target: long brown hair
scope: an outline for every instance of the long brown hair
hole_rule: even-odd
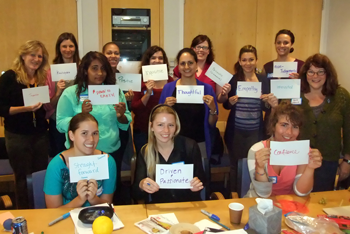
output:
[[[163,55],[163,64],[165,64],[167,65],[167,69],[169,72],[169,65],[168,58],[165,52],[161,47],[155,45],[150,47],[149,47],[144,53],[142,57],[141,66],[140,64],[139,74],[142,74],[142,66],[145,66],[150,65],[150,60],[153,55],[158,52],[161,51]]]
[[[197,45],[202,43],[206,41],[208,42],[209,52],[208,57],[207,55],[206,62],[207,64],[211,64],[214,60],[215,56],[213,51],[213,47],[212,43],[210,39],[207,35],[198,35],[192,40],[191,47],[192,48],[194,49]]]
[[[74,84],[77,84],[77,88],[76,92],[78,103],[79,103],[80,94],[86,91],[88,82],[88,71],[90,64],[91,66],[92,61],[97,60],[101,63],[104,68],[106,72],[106,76],[104,82],[102,82],[106,85],[112,85],[116,84],[116,78],[111,66],[107,59],[102,53],[94,51],[90,51],[83,57],[79,66]]]
[[[49,56],[47,51],[43,43],[39,41],[35,40],[30,40],[26,42],[19,48],[18,54],[16,58],[13,63],[12,70],[14,70],[17,76],[17,82],[22,84],[24,85],[28,85],[29,81],[27,73],[25,67],[24,61],[22,58],[22,56],[35,52],[40,49],[42,50],[42,62],[38,69],[35,71],[36,83],[39,85],[44,85],[46,81],[46,70],[45,70],[48,65],[48,58]]]
[[[64,61],[60,50],[60,46],[63,41],[68,40],[72,41],[75,47],[75,51],[73,57],[73,62],[79,65],[80,62],[79,51],[78,45],[75,37],[72,33],[64,32],[58,38],[56,42],[55,51],[56,54],[54,59],[53,60],[53,64],[60,64],[64,63]]]
[[[256,48],[254,46],[250,45],[246,45],[240,49],[238,60],[240,60],[243,53],[253,53],[255,56],[256,60],[258,59],[257,52]],[[234,66],[234,70],[238,81],[245,81],[245,77],[243,69],[239,62],[240,61],[237,61]]]
[[[331,96],[335,95],[336,91],[336,90],[339,86],[338,80],[337,77],[337,73],[332,63],[329,58],[325,55],[318,53],[316,53],[308,58],[305,62],[301,69],[299,73],[299,77],[301,80],[301,91],[304,93],[308,93],[310,92],[310,88],[309,84],[307,80],[307,71],[310,69],[311,65],[312,65],[319,68],[324,68],[326,72],[326,80],[322,88],[322,94],[326,96],[330,95]]]
[[[157,115],[157,114],[164,113],[172,114],[175,118],[176,126],[176,130],[174,134],[174,137],[179,134],[180,130],[181,127],[179,118],[175,110],[171,107],[165,104],[159,104],[153,108],[150,114],[149,120],[148,137],[148,143],[144,146],[145,148],[145,153],[144,158],[146,163],[148,176],[153,179],[155,178],[155,165],[159,163],[159,156],[158,152],[157,141],[152,130],[151,131],[152,125],[153,123]]]

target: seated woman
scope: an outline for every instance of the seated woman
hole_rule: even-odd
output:
[[[299,130],[302,125],[302,112],[295,105],[282,103],[271,114],[269,122],[268,130],[272,137],[265,141],[258,142],[251,147],[248,154],[248,167],[252,183],[246,197],[266,197],[278,195],[292,194],[293,192],[299,196],[305,196],[309,194],[313,188],[314,178],[314,170],[322,165],[322,156],[318,149],[310,149],[309,154],[309,162],[307,165],[291,166],[286,166],[270,165],[269,161],[270,155],[270,141],[277,141],[281,142],[292,141],[296,141],[299,135]]]
[[[79,113],[72,118],[70,122],[68,136],[69,136],[70,148],[55,156],[50,162],[46,173],[44,185],[45,199],[47,208],[68,207],[72,208],[112,202],[114,192],[116,188],[116,164],[114,159],[109,154],[108,157],[109,179],[97,181],[93,179],[87,180],[81,180],[76,183],[70,183],[69,166],[69,157],[96,155],[104,154],[104,152],[96,149],[99,139],[98,121],[89,113]]]
[[[140,153],[137,157],[135,179],[133,185],[133,197],[137,200],[144,199],[146,203],[150,202],[154,203],[171,202],[196,201],[200,200],[200,192],[203,188],[203,182],[205,176],[202,164],[200,151],[198,145],[194,140],[178,135],[180,131],[180,123],[179,118],[174,109],[167,105],[162,104],[154,107],[149,118],[149,126],[148,143],[142,148]],[[163,189],[159,190],[159,186],[155,181],[155,176],[156,164],[173,164],[174,163],[183,162],[186,164],[193,164],[194,177],[190,183],[193,188],[189,189]]]

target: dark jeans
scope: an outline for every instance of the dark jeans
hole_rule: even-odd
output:
[[[230,164],[230,186],[231,192],[239,192],[238,189],[237,185],[238,173],[238,160],[247,157],[249,149],[256,143],[259,141],[259,130],[250,131],[235,129],[234,132],[233,138],[231,138],[227,143],[226,141],[227,148],[229,152]]]
[[[6,149],[9,157],[10,163],[13,169],[15,175],[16,185],[16,197],[17,207],[20,209],[29,209],[27,186],[26,181],[26,176],[34,172],[46,169],[48,164],[48,158],[49,144],[48,139],[47,132],[30,135],[24,135],[12,133],[5,130],[5,137]]]
[[[135,129],[134,128],[133,133],[134,143],[136,151],[136,155],[138,156],[141,149],[146,143],[147,145],[148,139],[148,134],[139,130]]]
[[[65,143],[66,140],[65,133],[61,133],[57,130],[56,125],[56,121],[51,119],[49,121],[49,133],[50,149],[49,154],[51,158],[55,157],[58,154],[65,150],[66,150]]]
[[[322,166],[319,168],[315,169],[314,176],[314,181],[313,192],[330,191],[334,190],[334,185],[337,171],[338,167],[338,161],[327,161],[323,160],[322,162]]]
[[[121,181],[121,169],[123,157],[124,152],[125,148],[120,147],[119,149],[114,152],[110,153],[109,153],[114,159],[116,163],[117,170],[116,191],[114,192],[113,203],[114,204],[120,205],[121,203],[121,195],[122,189],[121,191],[122,186]]]

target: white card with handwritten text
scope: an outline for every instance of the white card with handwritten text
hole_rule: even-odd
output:
[[[52,80],[53,81],[58,81],[62,79],[65,80],[74,80],[77,74],[77,64],[75,63],[66,63],[62,64],[54,64],[50,65]]]
[[[90,180],[88,179],[102,180],[109,179],[108,154],[103,154],[101,155],[81,156],[69,157],[69,165],[70,183],[75,183],[81,180]]]
[[[277,98],[278,99],[285,99],[300,98],[301,87],[300,84],[300,79],[279,79],[277,80],[272,80],[270,81],[271,89],[271,93],[273,93]]]
[[[34,105],[40,102],[43,103],[48,103],[50,102],[49,91],[48,86],[43,86],[39,87],[22,89],[23,98],[24,102],[24,106],[29,106]]]
[[[155,80],[153,81],[162,80],[168,80],[168,72],[167,65],[165,64],[160,64],[156,65],[152,65],[142,66],[142,69],[143,81],[146,82],[149,80]]]
[[[309,149],[310,144],[310,140],[301,140],[299,141],[291,141],[283,142],[271,141],[270,144],[271,151],[270,158],[270,165],[290,166],[308,164],[309,160],[309,155],[308,155],[310,148]]]
[[[213,62],[212,63],[209,68],[205,74],[208,77],[216,83],[220,85],[222,87],[232,79],[233,75],[217,64],[218,63]]]
[[[141,74],[136,74],[120,73],[116,73],[116,77],[117,83],[119,86],[121,90],[126,91],[131,90],[135,92],[141,92]]]
[[[252,82],[238,81],[237,84],[237,91],[236,95],[239,97],[252,98],[260,98],[261,94],[261,82]]]
[[[192,188],[190,184],[190,183],[193,178],[193,164],[157,164],[156,167],[156,182],[162,190],[163,189],[187,189]]]
[[[298,66],[297,62],[273,62],[273,77],[289,77],[289,74],[292,73],[297,73],[297,66]]]
[[[119,102],[119,85],[89,85],[88,92],[88,96],[90,100],[92,105],[99,105],[118,104]]]
[[[176,103],[184,103],[199,104],[203,104],[204,88],[204,86],[202,85],[178,85],[176,88]]]

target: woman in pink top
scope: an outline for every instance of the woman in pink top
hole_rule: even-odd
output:
[[[222,87],[209,78],[205,74],[213,61],[214,61],[214,56],[211,39],[206,35],[198,35],[192,40],[191,47],[197,55],[198,60],[197,65],[196,79],[197,79],[212,86],[213,90],[217,97],[217,102],[222,103],[226,101],[228,97],[227,96],[231,89],[231,84],[226,84]],[[174,79],[182,78],[180,73],[178,66],[176,66],[173,71],[174,75]]]
[[[282,103],[277,107],[275,111],[270,117],[268,130],[272,137],[265,141],[259,142],[252,146],[248,154],[248,167],[252,183],[246,196],[251,197],[259,196],[262,197],[290,194],[294,193],[299,196],[304,196],[310,193],[313,187],[314,177],[314,170],[322,165],[322,156],[318,149],[310,149],[309,154],[309,163],[305,165],[291,166],[286,166],[270,165],[270,141],[277,141],[281,142],[292,141],[296,141],[299,135],[299,130],[302,125],[302,113],[299,108],[291,104]]]
[[[72,80],[66,81],[62,79],[56,82],[52,81],[51,71],[50,70],[47,72],[47,76],[46,85],[49,87],[50,103],[44,105],[46,112],[46,118],[49,119],[49,128],[50,150],[50,157],[54,157],[59,153],[66,150],[64,144],[66,140],[64,133],[60,133],[56,128],[56,109],[58,101],[64,89],[72,85],[73,85],[75,77],[72,77]],[[75,63],[79,66],[80,60],[78,46],[75,36],[71,33],[65,32],[60,35],[57,40],[55,48],[55,57],[53,60],[53,64]]]

